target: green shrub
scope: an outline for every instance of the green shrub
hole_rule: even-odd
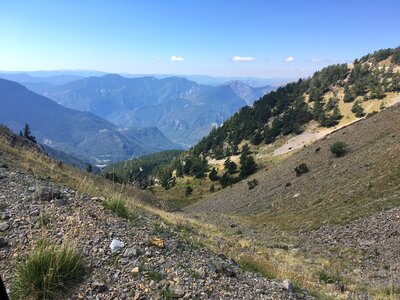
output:
[[[151,281],[152,280],[156,282],[160,282],[163,278],[164,280],[164,276],[161,272],[157,271],[150,271],[148,275],[148,277]]]
[[[247,182],[249,190],[251,190],[255,188],[258,184],[258,181],[255,179],[248,181]]]
[[[294,169],[296,173],[296,176],[301,176],[301,175],[306,173],[309,172],[308,166],[304,163],[302,163]]]
[[[119,199],[112,199],[114,200],[105,201],[103,202],[103,206],[106,208],[111,210],[117,214],[117,216],[127,219],[129,219],[131,214],[130,214],[129,210],[126,205],[124,201]]]
[[[135,226],[139,225],[139,217],[138,215],[131,212],[126,205],[125,201],[118,199],[112,199],[114,200],[104,201],[102,203],[104,207],[113,211],[116,215],[120,217],[128,220]]]
[[[320,281],[326,284],[332,284],[340,282],[342,279],[339,273],[334,274],[328,273],[328,272],[324,270],[321,270],[317,272],[317,275]]]
[[[187,197],[192,194],[193,190],[194,189],[190,186],[187,186],[185,190],[185,196]]]
[[[339,141],[334,143],[330,146],[330,150],[334,155],[338,157],[343,156],[345,155],[347,151],[347,147],[346,143]]]
[[[52,245],[48,245],[44,242],[31,252],[25,262],[18,267],[15,273],[11,296],[12,299],[53,299],[57,297],[61,297],[68,289],[72,285],[82,279],[85,269],[81,254],[74,248],[68,245],[58,246]]]
[[[167,288],[162,290],[161,290],[160,294],[161,294],[162,299],[169,300],[170,300],[174,299],[174,295],[172,291],[171,291]]]
[[[0,211],[2,211],[6,209],[7,208],[7,204],[3,203],[0,203]]]
[[[48,225],[50,222],[50,215],[48,213],[44,213],[40,215],[38,221],[40,226],[44,227]]]

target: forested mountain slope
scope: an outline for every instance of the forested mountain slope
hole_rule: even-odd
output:
[[[322,127],[331,127],[350,120],[363,117],[369,112],[376,111],[393,102],[390,101],[394,94],[400,92],[400,47],[395,49],[385,49],[363,57],[352,64],[344,64],[329,66],[317,72],[310,78],[291,83],[267,94],[254,103],[253,107],[245,107],[228,120],[219,128],[214,129],[210,134],[199,142],[192,150],[195,155],[203,154],[213,157],[229,156],[230,152],[236,152],[236,148],[243,140],[247,140],[256,145],[263,143],[270,144],[278,138],[290,134],[300,134],[311,120],[315,120]],[[375,105],[379,101],[378,107]]]

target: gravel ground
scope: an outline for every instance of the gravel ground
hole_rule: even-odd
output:
[[[87,265],[87,272],[84,279],[65,299],[160,299],[164,298],[185,299],[313,299],[304,291],[293,293],[281,282],[271,281],[251,272],[242,271],[235,262],[218,253],[214,253],[195,243],[188,242],[187,236],[191,233],[183,228],[166,225],[158,217],[142,212],[137,211],[137,219],[134,223],[116,216],[112,211],[105,209],[101,203],[103,199],[77,194],[74,190],[54,186],[50,183],[36,180],[33,176],[8,167],[0,169],[0,237],[0,271],[7,287],[11,287],[15,269],[19,262],[39,240],[44,238],[57,244],[66,242],[73,243],[81,252]],[[113,240],[123,242],[124,246],[113,254],[110,245]],[[48,215],[49,221],[45,226],[40,224],[39,219],[42,214]]]

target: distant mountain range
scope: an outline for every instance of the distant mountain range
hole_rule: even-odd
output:
[[[32,132],[39,142],[51,147],[83,159],[100,163],[117,161],[136,156],[168,149],[175,149],[180,148],[164,136],[161,131],[154,127],[137,129],[122,129],[111,123],[91,113],[66,108],[43,96],[39,95],[12,81],[0,79],[0,122],[16,132],[23,128],[26,122],[31,126]]]
[[[120,75],[127,78],[150,77],[154,77],[160,79],[171,77],[182,77],[200,84],[215,86],[223,84],[232,81],[241,81],[253,87],[272,86],[276,87],[295,80],[297,78],[289,77],[274,77],[268,78],[252,77],[230,76],[191,75],[179,74],[143,74],[121,73]],[[51,71],[0,71],[0,78],[12,80],[20,83],[33,82],[41,82],[55,84],[60,84],[62,83],[52,82],[53,78],[62,77],[66,78],[70,77],[74,80],[82,78],[97,76],[98,77],[109,74],[109,72],[98,71],[94,70],[53,70]],[[9,77],[9,75],[23,75],[26,77],[21,79],[14,77]]]
[[[274,88],[270,86],[258,87],[253,87],[241,81],[233,81],[217,86],[202,85],[181,77],[171,77],[159,79],[155,77],[146,77],[128,78],[115,74],[109,74],[99,77],[91,77],[80,79],[59,85],[52,84],[48,82],[40,82],[34,81],[21,83],[30,89],[49,98],[66,107],[82,111],[90,112],[122,128],[136,128],[157,127],[171,140],[184,147],[191,146],[208,133],[215,126],[219,126],[229,117],[244,106],[251,105],[256,100]]]

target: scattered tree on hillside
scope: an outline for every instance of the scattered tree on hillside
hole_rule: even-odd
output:
[[[230,157],[229,157],[225,160],[224,165],[224,167],[226,171],[230,174],[234,174],[237,170],[237,166],[235,162],[231,161]]]
[[[257,132],[252,136],[251,143],[254,145],[258,145],[263,141],[263,137],[261,133],[259,131],[255,131]]]
[[[340,141],[333,143],[330,147],[330,151],[336,156],[338,157],[343,156],[346,154],[347,150],[347,144],[345,142]]]
[[[214,166],[209,174],[209,179],[212,181],[217,181],[219,179],[218,174],[218,173],[215,167]]]
[[[347,84],[344,89],[344,96],[343,100],[345,103],[349,103],[354,101],[355,99],[355,97],[352,91]]]
[[[302,163],[294,169],[296,173],[296,176],[301,176],[301,175],[306,173],[309,172],[308,166],[304,163]]]
[[[237,180],[239,179],[230,176],[228,172],[224,172],[224,174],[219,178],[219,182],[223,188],[224,188],[233,184],[240,180]]]
[[[253,157],[250,154],[250,150],[248,144],[245,144],[242,148],[242,152],[240,158],[240,178],[244,178],[254,173],[256,169],[257,166],[255,162]]]
[[[172,177],[172,170],[169,166],[165,166],[159,170],[158,175],[159,180],[162,187],[167,190],[171,188],[171,187],[175,185],[175,178]]]
[[[255,188],[258,184],[258,180],[256,179],[252,179],[254,180],[247,181],[248,186],[249,190],[251,190]]]
[[[86,168],[86,172],[91,173],[93,172],[93,165],[92,167],[91,163],[89,163]]]
[[[360,102],[359,101],[355,101],[353,105],[351,110],[354,114],[355,116],[359,118],[365,116],[364,108],[362,107]]]
[[[31,133],[30,126],[26,123],[23,129],[22,133],[23,137],[24,137],[34,143],[37,143],[36,139]],[[21,136],[21,131],[20,134]]]

